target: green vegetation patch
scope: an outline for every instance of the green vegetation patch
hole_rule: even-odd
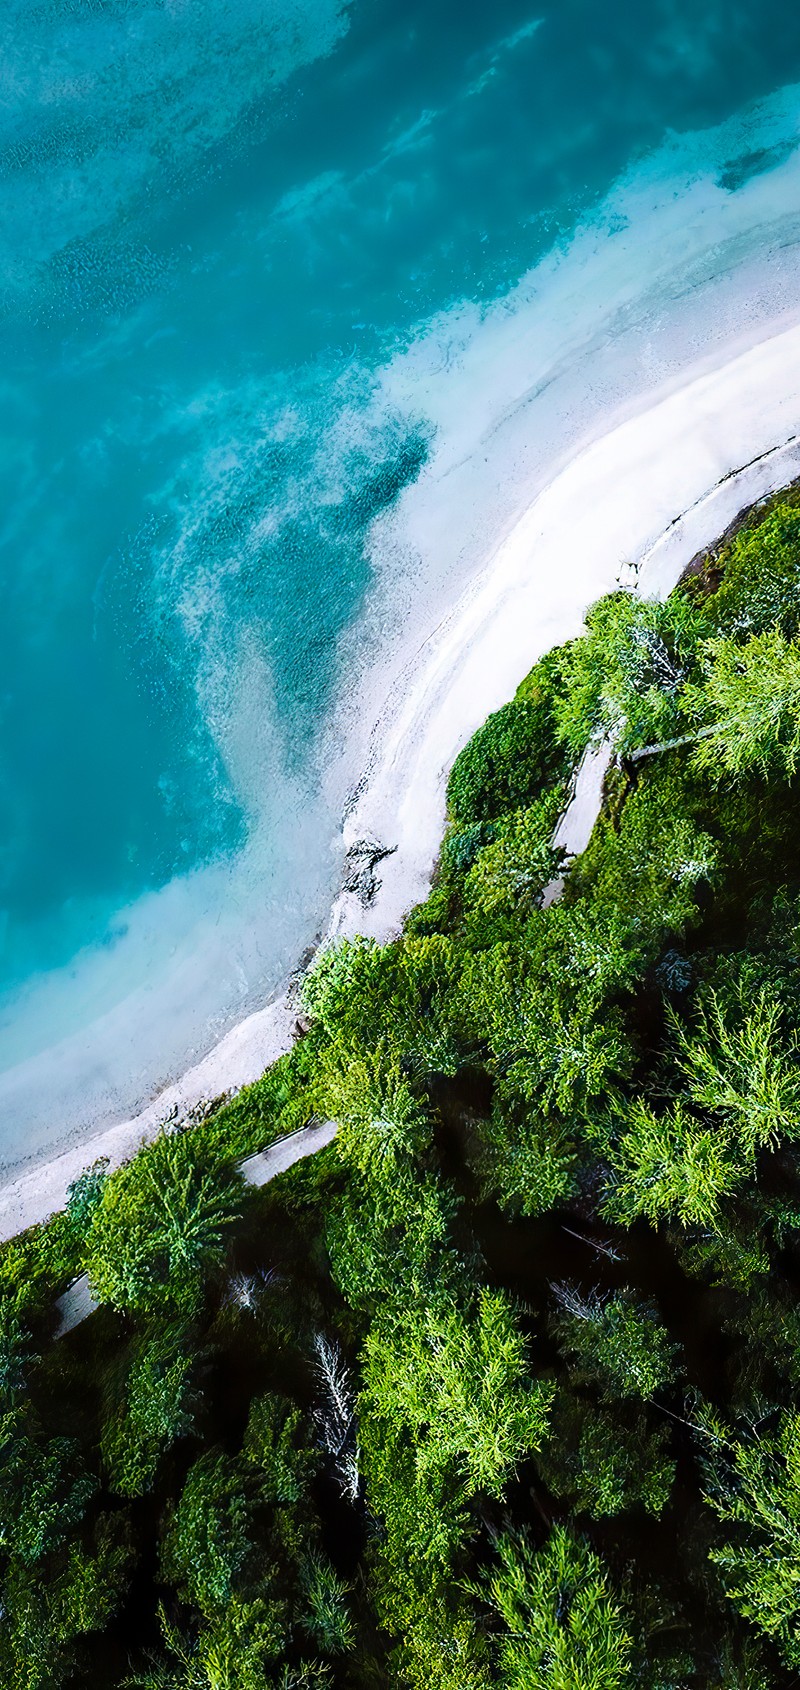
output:
[[[800,1664],[800,856],[799,503],[794,493],[771,501],[726,537],[663,605],[615,592],[590,611],[585,636],[545,658],[458,757],[450,780],[448,825],[433,891],[391,945],[353,939],[322,952],[303,984],[303,1037],[264,1077],[189,1131],[166,1133],[112,1176],[100,1164],[75,1184],[66,1213],[0,1251],[0,1682],[24,1690],[474,1690],[792,1690]],[[566,870],[551,841],[579,757],[602,738],[613,754],[604,809],[585,854]],[[333,1146],[255,1193],[235,1173],[236,1160],[317,1117],[338,1122]],[[64,1341],[52,1343],[54,1296],[83,1268],[105,1307]]]

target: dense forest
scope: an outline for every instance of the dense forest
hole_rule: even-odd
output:
[[[9,1690],[279,1690],[628,1690],[787,1690],[800,1679],[800,784],[800,500],[792,491],[754,511],[691,569],[665,604],[618,591],[592,608],[583,637],[547,655],[458,757],[449,782],[449,822],[432,891],[394,943],[345,942],[322,952],[305,979],[297,1045],[258,1082],[187,1130],[168,1130],[116,1174],[96,1165],[73,1187],[67,1211],[0,1252],[0,1683]],[[601,815],[587,851],[566,869],[550,843],[583,752],[604,740],[614,749]],[[259,1191],[245,1187],[235,1162],[316,1117],[339,1123],[333,1144]],[[102,1308],[66,1338],[54,1342],[56,1296],[85,1268]]]

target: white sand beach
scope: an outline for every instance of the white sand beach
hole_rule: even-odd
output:
[[[507,699],[536,659],[551,646],[578,633],[588,604],[621,581],[654,596],[668,593],[693,555],[719,535],[740,510],[800,475],[800,324],[794,324],[715,364],[697,363],[678,388],[655,395],[572,457],[493,551],[481,573],[405,669],[403,689],[373,711],[375,726],[367,775],[345,825],[346,846],[368,837],[394,849],[376,870],[382,885],[367,909],[353,892],[340,895],[331,914],[329,935],[364,933],[384,940],[397,931],[407,910],[426,894],[444,826],[446,777],[456,753],[490,712]],[[62,1207],[71,1180],[100,1155],[117,1167],[168,1117],[176,1118],[253,1079],[292,1042],[296,1018],[290,992],[241,1022],[200,1062],[135,1116],[75,1142],[54,1158],[26,1168],[0,1190],[0,1238],[7,1238]]]

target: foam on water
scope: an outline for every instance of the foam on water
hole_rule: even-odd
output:
[[[374,523],[369,541],[373,567],[373,592],[342,650],[342,707],[353,734],[379,718],[384,732],[394,686],[400,707],[406,665],[521,513],[578,449],[686,378],[697,367],[732,356],[800,311],[800,85],[793,85],[715,130],[677,137],[625,175],[588,219],[501,298],[482,308],[465,300],[422,326],[410,345],[380,371],[375,404],[415,418],[431,445],[421,473]],[[362,691],[349,685],[368,627],[373,662]],[[401,639],[409,618],[402,583],[415,582],[413,641]],[[751,162],[734,192],[725,183],[743,157]]]
[[[555,13],[535,17],[505,0],[495,27],[438,7],[450,30],[438,60],[427,51],[425,10],[327,4],[263,7],[245,1],[181,21],[181,7],[140,7],[124,76],[115,53],[135,24],[130,7],[34,12],[50,46],[37,70],[14,48],[5,69],[36,110],[8,143],[21,186],[8,203],[13,249],[4,284],[16,364],[7,378],[10,483],[2,520],[25,712],[9,728],[5,775],[8,894],[0,1008],[0,1147],[9,1165],[138,1107],[276,987],[327,915],[342,855],[342,809],[369,760],[372,723],[397,720],[415,654],[536,495],[578,448],[710,359],[718,362],[800,309],[798,86],[765,95],[769,72],[749,53],[753,81],[700,98],[720,47],[723,11],[655,33],[636,63],[646,85],[623,120],[588,106],[585,137],[558,118],[525,128],[524,77],[544,58]],[[720,123],[671,135],[652,151],[656,88],[665,128],[682,54],[696,79],[689,109],[716,116],[754,89],[762,98]],[[22,241],[33,171],[41,189],[32,243]],[[269,73],[248,46],[254,29],[269,32]],[[305,66],[315,123],[300,106],[296,73]],[[269,150],[274,128],[288,121],[295,149]],[[137,114],[156,88],[154,125],[139,135]],[[562,172],[566,187],[546,202],[537,186]],[[468,172],[486,197],[472,222]],[[601,165],[592,136],[614,133]],[[637,154],[612,187],[612,167]],[[19,864],[42,862],[25,884]]]

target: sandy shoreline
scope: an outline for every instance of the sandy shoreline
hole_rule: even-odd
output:
[[[541,493],[489,559],[486,567],[418,655],[401,697],[377,715],[373,756],[361,795],[346,821],[345,844],[371,838],[396,848],[376,870],[381,886],[367,909],[354,892],[341,894],[331,914],[329,934],[365,933],[384,940],[397,931],[406,912],[425,895],[443,831],[447,772],[455,755],[488,713],[507,699],[542,651],[578,633],[588,604],[621,581],[660,596],[669,592],[694,554],[717,538],[740,510],[800,475],[800,325],[795,325],[711,369],[695,370],[677,390],[655,399],[577,454]],[[210,1098],[254,1080],[292,1041],[296,1016],[289,992],[242,1021],[202,1060],[136,1116],[74,1143],[49,1160],[25,1168],[0,1189],[0,1239],[7,1238],[62,1207],[70,1182],[99,1155],[119,1166],[167,1118],[183,1115]]]

